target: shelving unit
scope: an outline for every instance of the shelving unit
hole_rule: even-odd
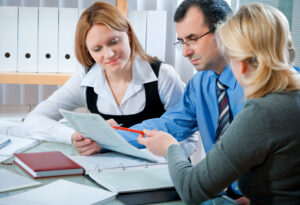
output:
[[[10,72],[0,72],[0,84],[29,84],[50,85],[62,85],[70,78],[72,74],[68,73],[30,73]],[[127,14],[127,0],[116,0],[116,5],[126,16]]]

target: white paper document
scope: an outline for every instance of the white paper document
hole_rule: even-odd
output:
[[[18,153],[23,151],[39,143],[41,141],[37,140],[19,137],[17,137],[9,135],[10,136],[2,135],[0,133],[0,138],[1,140],[5,140],[9,139],[12,141],[4,147],[0,149],[0,162],[4,161],[13,156],[14,153]]]
[[[80,184],[71,182],[64,180],[57,180],[57,181],[32,190],[11,196],[4,198],[0,198],[0,204],[7,204],[22,205],[26,204],[35,205],[51,205],[56,204],[54,205],[78,204],[82,205],[99,204],[114,199],[116,194],[102,189]]]
[[[157,158],[149,152],[144,152],[138,149],[130,144],[109,125],[101,116],[97,114],[87,113],[80,113],[63,110],[60,110],[61,114],[64,116],[76,131],[80,133],[85,138],[90,138],[95,141],[101,146],[106,149],[114,151],[144,159],[151,161],[158,162]]]
[[[0,169],[0,193],[3,192],[10,191],[18,189],[30,187],[40,185],[41,183],[30,178],[19,175],[12,172],[4,169]]]

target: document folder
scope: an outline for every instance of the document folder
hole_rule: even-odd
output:
[[[43,72],[47,72],[56,73],[57,71],[58,44],[58,8],[54,8],[40,7],[39,10],[39,14],[38,37],[38,72],[43,73]]]
[[[78,9],[72,8],[59,8],[59,29],[58,50],[58,72],[67,73],[74,73],[76,70],[77,65],[77,61],[75,55],[74,46],[75,48],[75,37],[76,27],[78,19]]]
[[[37,72],[37,52],[38,44],[37,46],[38,32],[38,8],[36,7],[19,7],[18,30],[18,71],[21,72]]]
[[[146,52],[150,55],[155,56],[164,61],[165,57],[166,34],[166,12],[164,11],[148,11],[147,22],[147,29]]]
[[[146,38],[147,20],[147,11],[129,11],[128,14],[128,18],[138,39],[144,50],[145,50],[146,46]]]
[[[0,7],[0,30],[1,28],[0,37],[0,71],[17,71],[17,38],[18,12],[18,8],[16,7]]]

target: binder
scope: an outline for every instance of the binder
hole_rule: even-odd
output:
[[[168,165],[166,164],[145,164],[147,165],[127,166],[121,166],[114,168],[102,169],[100,168],[95,170],[89,171],[88,175],[96,182],[102,186],[113,192],[118,193],[125,193],[140,192],[156,190],[161,189],[167,189],[174,188],[173,183],[169,174]]]
[[[17,71],[17,38],[18,12],[18,8],[16,7],[0,7],[0,26],[1,30],[0,35],[0,71]]]
[[[56,73],[57,71],[57,66],[58,44],[58,8],[42,7],[39,8],[38,23],[38,72],[44,73],[45,72],[49,72]]]
[[[38,25],[38,8],[36,7],[19,7],[18,26],[18,69],[16,69],[20,72],[37,72],[37,53]]]
[[[164,11],[148,11],[147,22],[147,32],[146,37],[147,35],[146,46],[146,51],[149,55],[157,57],[163,61],[165,60],[165,54],[166,34],[166,12]]]
[[[146,38],[147,20],[147,11],[129,11],[127,16],[139,41],[145,51],[146,45]]]
[[[58,22],[59,29],[58,50],[58,72],[68,73],[72,73],[76,71],[77,63],[75,52],[74,47],[75,49],[75,37],[76,27],[78,19],[78,9],[72,8],[59,8],[59,24]]]

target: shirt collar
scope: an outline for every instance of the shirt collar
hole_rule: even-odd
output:
[[[236,85],[237,81],[233,74],[229,64],[227,64],[221,74],[220,76],[219,74],[219,81],[223,84],[230,88],[233,88],[234,89]]]
[[[149,63],[141,58],[140,56],[137,56],[133,62],[132,67],[132,83],[137,85],[141,85],[147,83],[155,81],[159,80],[158,79],[155,74]]]
[[[101,88],[103,88],[107,82],[105,76],[103,69],[96,63],[89,69],[89,70],[83,78],[80,86],[93,87],[95,92],[98,94],[100,93]]]
[[[159,80],[156,76],[149,63],[141,58],[140,56],[137,56],[133,62],[132,67],[132,80],[131,82],[132,86],[141,86],[146,83],[147,83]],[[82,86],[93,87],[96,93],[99,94],[101,90],[103,90],[104,87],[107,83],[103,69],[96,63],[89,69],[89,70],[86,74],[82,80],[81,85]]]

